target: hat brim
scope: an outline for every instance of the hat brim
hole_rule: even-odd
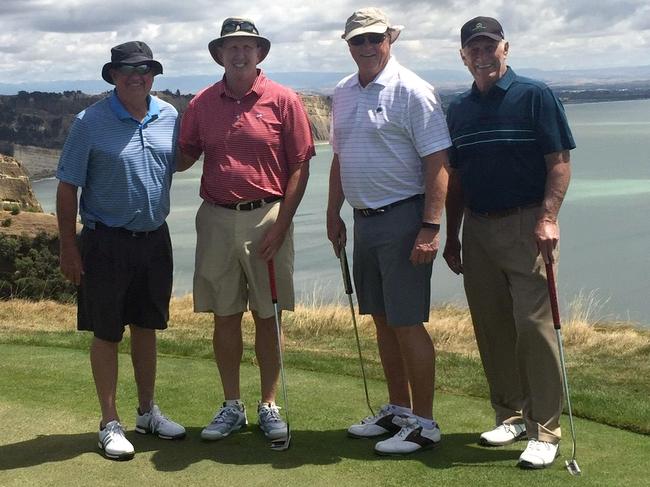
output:
[[[146,58],[140,60],[133,58],[129,58],[127,62],[123,62],[115,63],[109,62],[104,65],[102,69],[102,78],[108,83],[112,85],[115,84],[112,78],[110,71],[116,65],[134,65],[147,64],[153,67],[153,75],[155,76],[163,73],[163,68],[160,62]]]
[[[261,36],[244,31],[237,31],[232,33],[231,33],[213,40],[208,44],[208,48],[211,55],[217,64],[224,66],[223,62],[219,53],[219,47],[222,47],[225,40],[226,39],[234,37],[248,37],[256,39],[259,43],[262,50],[258,64],[262,62],[267,56],[270,50],[271,44],[269,40]]]
[[[368,33],[383,33],[387,32],[390,36],[391,41],[389,42],[393,43],[397,40],[404,26],[400,25],[396,25],[391,27],[387,27],[381,24],[377,24],[375,25],[365,26],[354,29],[345,35],[345,33],[340,37],[346,41],[356,36]]]
[[[461,47],[464,48],[469,42],[478,37],[487,37],[491,39],[499,41],[504,40],[504,38],[500,35],[487,32],[481,32],[474,34],[467,39],[465,41],[462,45]]]

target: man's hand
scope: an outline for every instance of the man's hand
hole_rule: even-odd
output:
[[[327,236],[333,246],[334,252],[337,258],[339,257],[341,248],[345,247],[347,241],[346,226],[339,214],[333,215],[328,214],[327,219]]]
[[[282,225],[277,221],[271,225],[264,235],[261,241],[258,249],[258,253],[263,260],[268,261],[272,260],[284,241],[288,230],[288,228]]]
[[[541,219],[537,221],[535,229],[535,237],[539,253],[540,253],[545,263],[553,263],[554,261],[553,252],[556,247],[560,237],[559,230],[559,226],[557,222],[549,219]]]
[[[460,241],[457,237],[451,238],[448,237],[445,246],[443,253],[443,256],[447,264],[451,271],[458,275],[463,273],[463,268],[461,256],[461,245]]]
[[[409,259],[413,265],[427,264],[433,262],[437,254],[439,247],[439,230],[431,228],[421,228],[417,236]]]
[[[60,269],[64,276],[71,282],[77,286],[79,286],[81,282],[81,277],[84,273],[80,254],[76,244],[61,246],[60,251]]]

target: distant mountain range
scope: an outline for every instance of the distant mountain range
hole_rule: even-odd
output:
[[[516,69],[518,74],[542,80],[554,86],[571,87],[587,87],[610,86],[620,84],[650,84],[650,65],[647,66],[557,71],[538,69]],[[91,94],[108,91],[112,88],[100,79],[98,74],[98,79],[87,80],[33,81],[21,83],[0,83],[0,95],[14,95],[21,91],[31,92],[35,91],[48,92],[80,91]],[[298,91],[308,93],[330,94],[338,81],[349,73],[335,72],[281,72],[269,73],[269,77]],[[154,90],[163,90],[178,91],[183,94],[195,93],[202,88],[216,82],[221,76],[220,72],[213,75],[175,76],[160,76],[155,80]],[[439,69],[441,70],[416,70],[419,75],[433,84],[442,91],[456,91],[467,88],[471,81],[469,72],[462,70]]]

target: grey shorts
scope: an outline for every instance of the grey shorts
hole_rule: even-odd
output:
[[[358,211],[354,211],[354,248],[353,271],[355,286],[358,298],[360,314],[372,314],[385,315],[389,325],[393,327],[419,325],[428,320],[430,304],[430,284],[433,264],[414,265],[408,260],[417,235],[421,227],[424,200],[417,199],[395,206],[385,213],[371,216],[362,216]]]

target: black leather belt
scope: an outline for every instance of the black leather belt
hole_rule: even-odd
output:
[[[262,207],[268,204],[282,199],[282,196],[271,196],[257,200],[249,201],[230,204],[215,204],[221,207],[238,211],[251,211]]]
[[[486,218],[500,218],[516,214],[523,210],[537,207],[541,206],[542,202],[536,202],[528,204],[505,209],[484,212],[472,210],[469,210],[473,215]]]
[[[391,209],[403,203],[421,199],[424,198],[424,194],[417,194],[408,198],[394,202],[390,204],[374,209],[370,208],[358,209],[353,210],[358,214],[365,217],[373,216],[385,213]]]
[[[95,222],[95,229],[99,229],[112,232],[125,234],[130,236],[134,238],[142,238],[151,235],[160,230],[162,226],[150,231],[134,231],[121,227],[111,227],[104,224],[100,222]]]

